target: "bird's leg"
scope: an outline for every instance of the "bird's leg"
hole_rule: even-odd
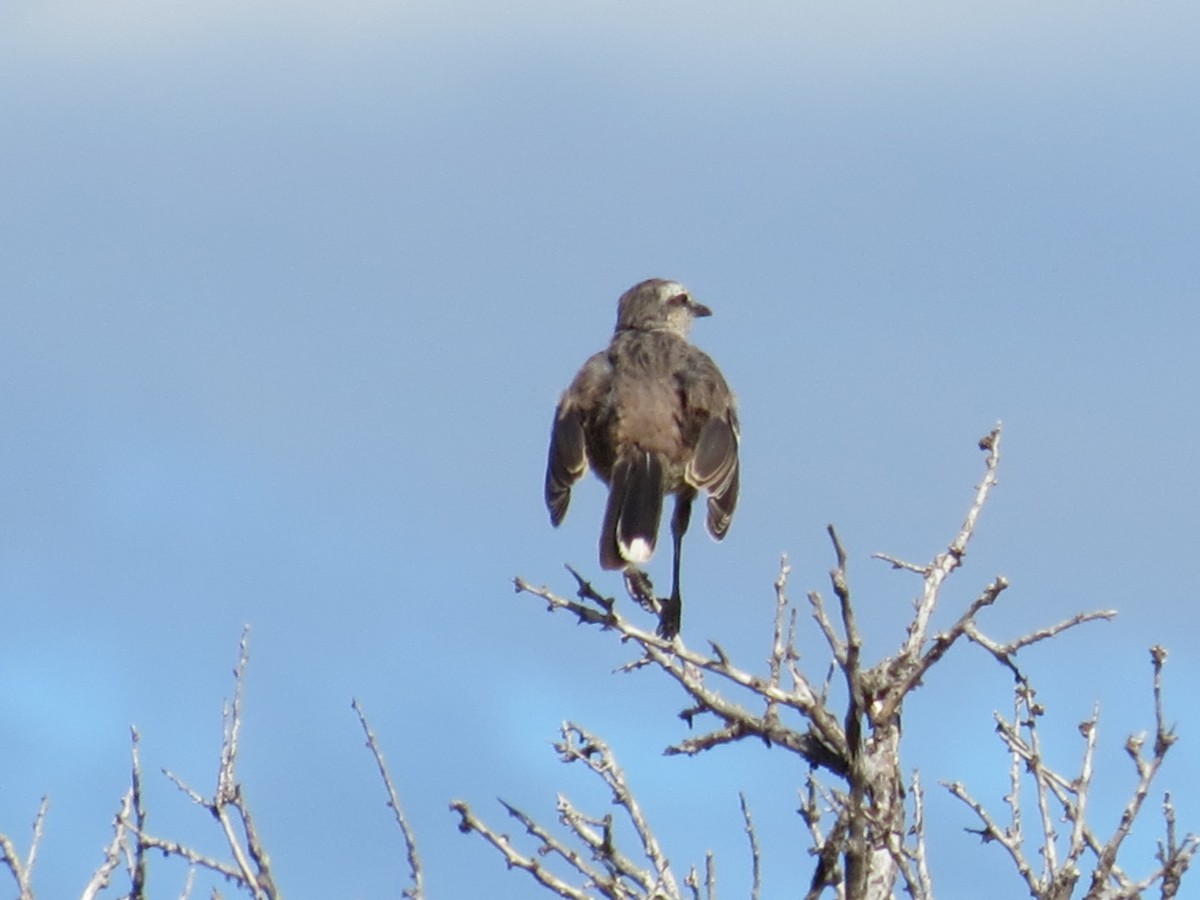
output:
[[[670,598],[663,598],[658,633],[669,640],[679,633],[681,622],[682,603],[680,587],[681,553],[683,535],[689,526],[694,492],[680,491],[677,495],[671,526],[673,542],[673,565],[672,588]]]

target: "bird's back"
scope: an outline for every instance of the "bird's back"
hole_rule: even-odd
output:
[[[613,367],[611,437],[615,444],[661,455],[669,467],[679,466],[686,458],[684,423],[684,402],[680,389],[680,374],[686,370],[690,351],[695,350],[684,340],[670,332],[624,332],[614,339],[610,352]]]

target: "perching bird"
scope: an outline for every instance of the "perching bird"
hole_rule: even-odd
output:
[[[566,514],[572,485],[591,467],[610,489],[599,542],[600,563],[604,569],[624,569],[629,590],[644,604],[653,600],[648,580],[637,567],[647,562],[654,552],[665,494],[677,496],[671,524],[674,550],[672,592],[660,609],[659,633],[668,639],[678,633],[681,613],[680,558],[682,538],[689,524],[692,502],[700,488],[708,491],[707,528],[717,541],[727,533],[739,494],[738,425],[734,396],[713,360],[687,340],[694,318],[711,316],[711,310],[695,301],[680,283],[663,279],[649,279],[630,288],[619,300],[616,330],[608,348],[587,359],[559,402],[553,424],[545,482],[545,500],[555,527]]]

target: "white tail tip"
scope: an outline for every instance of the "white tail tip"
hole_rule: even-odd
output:
[[[622,548],[625,559],[633,563],[644,563],[649,561],[653,554],[653,549],[649,542],[639,536]]]

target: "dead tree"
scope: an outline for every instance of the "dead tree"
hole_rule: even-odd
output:
[[[668,754],[695,754],[750,737],[798,755],[808,769],[800,813],[809,835],[814,864],[806,896],[812,900],[826,894],[851,900],[885,900],[901,889],[912,898],[933,898],[934,888],[926,861],[923,795],[918,777],[907,778],[901,762],[901,717],[905,703],[950,648],[964,640],[975,643],[1011,670],[1019,709],[1012,722],[1000,718],[1000,731],[1012,759],[1011,823],[1002,826],[958,783],[946,787],[969,805],[983,824],[977,834],[1006,848],[1031,895],[1039,900],[1066,900],[1086,876],[1086,898],[1134,898],[1157,884],[1163,898],[1172,897],[1198,846],[1195,835],[1177,839],[1173,806],[1165,800],[1166,837],[1159,850],[1159,867],[1138,881],[1117,866],[1117,855],[1174,737],[1163,720],[1160,674],[1165,652],[1154,650],[1154,689],[1157,723],[1152,756],[1144,756],[1144,739],[1130,738],[1127,748],[1137,767],[1138,783],[1115,834],[1100,836],[1086,820],[1096,719],[1083,727],[1086,745],[1081,775],[1070,779],[1049,769],[1039,753],[1035,692],[1015,660],[1018,651],[1083,623],[1116,615],[1110,610],[1087,612],[1003,644],[985,634],[978,618],[1009,586],[1003,575],[993,578],[945,631],[930,632],[945,581],[959,568],[996,480],[1001,434],[999,426],[979,442],[987,465],[963,523],[946,548],[925,565],[876,553],[876,557],[922,580],[911,619],[894,653],[872,664],[864,660],[847,567],[847,554],[833,526],[828,529],[836,562],[830,574],[834,603],[815,590],[807,594],[810,615],[828,647],[833,669],[844,682],[844,709],[831,698],[829,686],[802,670],[796,644],[798,613],[787,592],[790,569],[785,558],[775,585],[776,605],[767,670],[759,673],[737,664],[716,642],[701,651],[637,626],[579,575],[574,599],[516,578],[516,591],[543,598],[553,612],[564,612],[637,649],[639,655],[622,669],[650,668],[671,677],[688,696],[682,719],[705,730],[666,749]],[[695,898],[716,896],[711,857],[702,873],[674,871],[612,752],[602,740],[568,723],[556,748],[563,762],[582,762],[610,788],[613,801],[629,820],[640,846],[635,854],[614,845],[612,816],[588,817],[561,794],[558,801],[559,834],[510,805],[505,807],[532,839],[531,851],[486,824],[462,800],[452,803],[464,832],[476,832],[500,852],[508,866],[524,870],[550,891],[567,898]],[[1031,778],[1040,814],[1040,872],[1030,862],[1030,841],[1020,821],[1020,782]],[[755,875],[750,896],[759,896],[760,868],[757,839],[742,798]],[[1054,821],[1063,817],[1072,827],[1067,852],[1057,853]]]
[[[195,804],[203,809],[218,823],[230,851],[227,861],[200,852],[187,844],[148,832],[142,790],[143,776],[137,728],[131,729],[131,782],[113,820],[113,837],[104,850],[103,859],[81,893],[82,900],[92,900],[108,890],[117,879],[128,885],[120,896],[129,900],[145,899],[149,851],[187,861],[189,869],[179,897],[191,897],[197,871],[211,871],[256,900],[277,900],[280,896],[274,880],[270,858],[265,849],[236,771],[242,719],[242,701],[248,657],[248,631],[243,632],[240,644],[233,699],[223,705],[223,732],[217,772],[217,782],[212,798],[203,795],[166,768],[162,773]],[[46,808],[44,800],[35,826],[33,842],[26,861],[21,862],[7,837],[0,835],[0,863],[6,863],[18,884],[20,900],[34,900],[31,872]]]
[[[566,598],[517,578],[515,587],[639,650],[621,669],[660,671],[678,684],[688,697],[681,718],[705,729],[674,744],[667,753],[692,755],[749,738],[795,753],[806,767],[800,812],[814,860],[806,898],[832,895],[840,900],[889,900],[901,890],[916,900],[935,896],[926,856],[923,789],[916,773],[907,779],[901,763],[901,716],[904,704],[951,647],[965,638],[1011,671],[1016,701],[1011,719],[997,714],[997,729],[1011,760],[1004,822],[958,782],[944,785],[970,809],[980,825],[970,831],[1005,850],[1034,900],[1067,900],[1082,891],[1086,900],[1133,900],[1153,891],[1164,900],[1175,897],[1200,843],[1193,833],[1180,837],[1169,793],[1160,804],[1166,828],[1150,873],[1131,876],[1118,858],[1135,822],[1143,820],[1152,784],[1175,737],[1164,716],[1162,673],[1167,651],[1151,647],[1155,730],[1151,744],[1144,735],[1130,737],[1124,746],[1135,767],[1136,782],[1115,829],[1103,834],[1088,818],[1098,714],[1079,725],[1083,743],[1079,773],[1069,777],[1051,768],[1042,754],[1039,727],[1045,711],[1016,659],[1018,651],[1088,621],[1112,618],[1112,610],[1082,613],[1004,644],[985,633],[977,619],[1009,587],[1002,575],[991,580],[945,631],[930,632],[945,580],[959,567],[995,481],[1000,455],[999,427],[979,442],[986,457],[986,470],[959,532],[924,566],[877,554],[896,569],[919,576],[921,585],[909,623],[894,653],[871,665],[864,661],[843,546],[832,526],[829,531],[836,563],[830,574],[835,604],[816,591],[807,593],[808,611],[828,647],[831,664],[821,668],[845,682],[835,701],[828,678],[816,680],[804,671],[796,646],[799,612],[787,595],[789,567],[785,558],[775,585],[775,610],[766,671],[756,673],[735,663],[718,643],[701,652],[636,626],[576,573],[576,598]],[[664,900],[715,900],[717,879],[711,852],[701,868],[676,871],[614,753],[602,739],[576,724],[565,723],[556,750],[564,762],[581,764],[604,784],[637,840],[636,850],[619,846],[614,814],[590,815],[559,794],[557,827],[546,826],[507,803],[504,807],[531,839],[520,843],[488,825],[463,801],[452,802],[462,832],[480,834],[506,861],[559,897]],[[126,879],[128,900],[144,898],[148,850],[184,860],[191,866],[180,897],[191,897],[197,871],[213,872],[254,900],[278,899],[274,873],[236,771],[248,651],[243,633],[232,701],[226,703],[216,788],[208,798],[168,771],[163,774],[218,823],[230,852],[227,860],[204,855],[185,844],[151,834],[147,829],[137,731],[133,732],[131,782],[114,819],[112,839],[81,897],[98,897],[115,879]],[[378,743],[359,704],[353,703],[396,819],[412,881],[401,893],[410,900],[424,900],[423,873],[414,837]],[[0,869],[11,873],[19,900],[34,900],[33,872],[48,807],[44,799],[35,817],[29,849],[22,856],[9,836],[0,833]],[[754,821],[743,796],[741,806],[752,862],[751,900],[761,898],[762,862]],[[1037,814],[1032,829],[1023,822],[1023,795]]]
[[[249,656],[247,628],[240,639],[238,662],[234,672],[233,700],[223,703],[223,725],[214,796],[204,796],[167,768],[161,771],[192,803],[206,811],[218,824],[230,854],[227,860],[200,852],[188,843],[155,835],[148,830],[142,792],[143,776],[138,729],[131,729],[131,781],[113,821],[113,837],[105,849],[103,859],[81,893],[81,900],[94,900],[116,883],[128,885],[119,896],[122,900],[145,900],[149,851],[188,863],[188,872],[178,896],[181,900],[191,900],[199,872],[212,873],[253,900],[281,900],[271,862],[236,770],[242,724],[242,705]],[[412,883],[400,893],[407,900],[424,900],[423,871],[412,829],[404,813],[384,755],[357,699],[351,702],[384,785],[388,803],[399,828]],[[0,833],[0,868],[6,867],[17,883],[18,900],[35,900],[32,873],[48,807],[47,799],[43,799],[35,820],[30,850],[22,859],[9,838]],[[223,896],[214,887],[211,897]]]

